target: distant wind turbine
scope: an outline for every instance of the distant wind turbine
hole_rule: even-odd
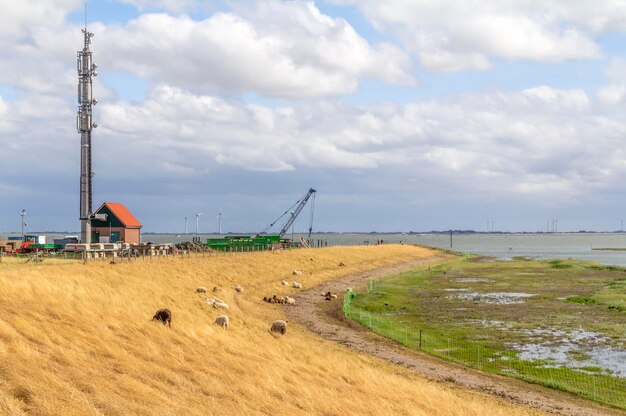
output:
[[[199,212],[195,214],[196,216],[196,235],[200,234],[199,233],[199,217],[204,214],[201,212]]]
[[[224,218],[223,214],[222,213],[222,209],[220,206],[218,215],[216,217],[218,220],[218,232],[221,236],[222,232],[222,218]]]

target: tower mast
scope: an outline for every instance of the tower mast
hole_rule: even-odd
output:
[[[97,127],[97,124],[92,122],[92,108],[97,102],[92,95],[92,77],[97,75],[96,69],[97,65],[92,62],[92,53],[89,48],[93,34],[88,31],[85,23],[85,27],[82,31],[84,38],[84,46],[82,51],[78,51],[77,65],[78,77],[78,102],[77,129],[81,136],[80,212],[81,232],[81,243],[91,243],[91,237],[92,195],[92,162],[91,133],[93,128]]]

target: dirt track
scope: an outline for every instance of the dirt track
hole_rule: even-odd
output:
[[[291,321],[295,321],[324,338],[341,344],[349,348],[375,356],[409,368],[425,378],[460,388],[482,392],[555,414],[584,416],[607,415],[622,415],[626,413],[601,406],[569,394],[511,378],[480,372],[409,349],[395,343],[368,330],[354,322],[345,318],[342,311],[342,295],[349,286],[356,290],[364,286],[367,280],[400,272],[412,267],[423,267],[441,262],[448,257],[442,254],[437,254],[430,257],[417,259],[406,263],[381,268],[373,271],[347,276],[339,280],[324,283],[300,294],[294,307],[284,307]],[[328,291],[340,293],[339,299],[328,302],[320,294]]]

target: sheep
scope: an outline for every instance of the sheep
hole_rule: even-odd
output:
[[[195,289],[195,293],[207,293],[208,291],[209,290],[205,287],[198,287]]]
[[[337,299],[337,295],[334,293],[329,291],[325,294],[325,298],[326,300]]]
[[[159,321],[163,323],[164,325],[167,324],[171,329],[171,322],[172,314],[170,310],[168,309],[158,309],[151,320],[156,321],[154,320]]]
[[[293,282],[292,285],[292,287],[296,289],[300,289],[302,288],[302,284],[301,284],[297,282]]]
[[[272,300],[271,298],[267,297],[263,297],[263,300],[266,302],[271,302]]]
[[[215,303],[225,303],[224,301],[219,298],[215,297],[213,297],[213,298],[209,300],[208,298],[204,299],[207,301],[207,304],[212,305]]]
[[[207,304],[215,308],[223,309],[227,310],[229,309],[229,305],[227,304],[222,300],[214,296],[211,300],[207,300]]]
[[[344,267],[347,265],[343,262],[340,262],[339,265],[339,267]]]
[[[279,320],[277,320],[272,323],[270,330],[272,332],[280,333],[284,336],[287,330],[287,321]]]
[[[295,270],[291,273],[295,276],[299,276],[302,275],[302,271],[298,270]]]
[[[238,284],[237,285],[235,288],[236,291],[240,293],[242,293],[244,291],[243,287]]]
[[[225,330],[228,330],[229,324],[229,317],[226,315],[219,315],[216,319],[214,323],[221,327]]]
[[[296,301],[295,299],[288,296],[285,296],[285,304],[290,305],[295,305]]]
[[[212,304],[213,307],[219,309],[229,310],[229,305],[223,302],[216,302]]]
[[[285,286],[289,286],[289,282],[285,280],[281,280],[281,284]]]
[[[275,303],[283,304],[284,302],[284,297],[279,298],[275,295],[273,295],[272,300]]]
[[[223,290],[221,287],[216,286],[211,290],[215,293],[219,292]]]

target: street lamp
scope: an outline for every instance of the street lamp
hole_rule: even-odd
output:
[[[26,211],[25,209],[22,209],[20,214],[21,218],[21,226],[22,242],[24,242],[25,236],[25,231],[24,229],[26,225],[25,221]]]

